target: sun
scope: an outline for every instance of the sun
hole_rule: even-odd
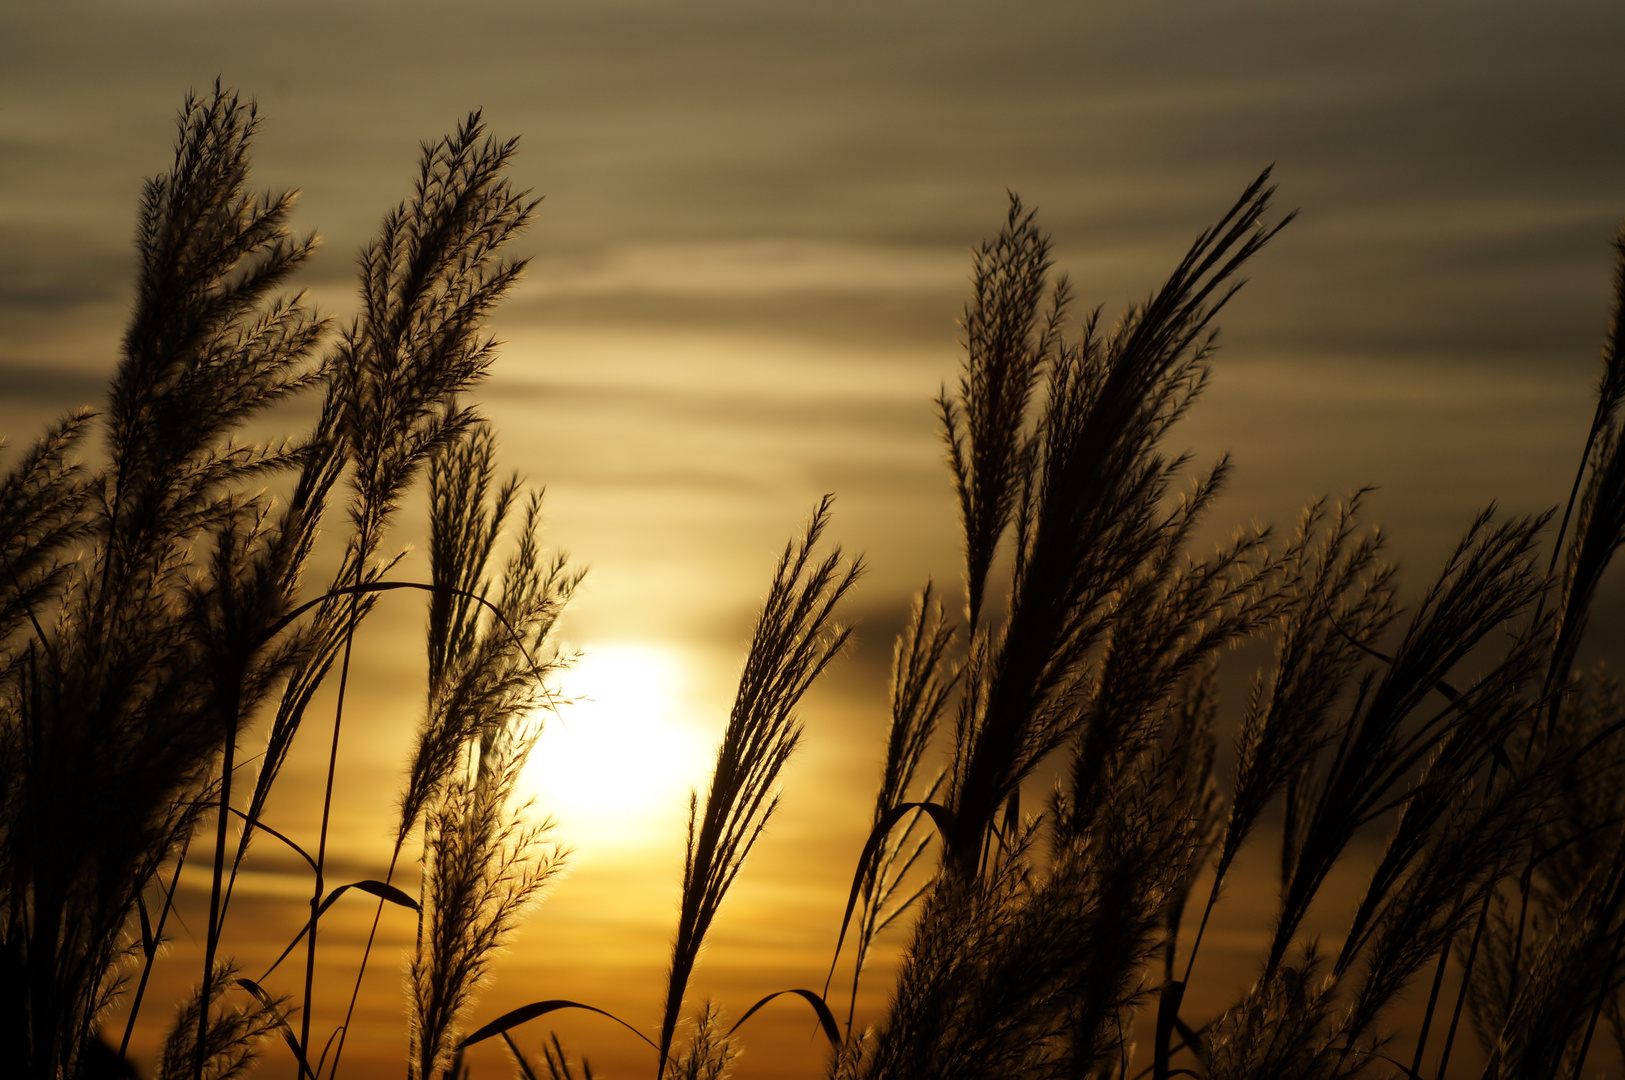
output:
[[[561,838],[583,856],[609,848],[666,847],[681,842],[689,791],[706,783],[714,754],[712,740],[696,721],[686,666],[675,650],[647,643],[614,643],[589,649],[561,679],[558,690],[567,703],[545,717],[544,728],[523,774],[522,784],[535,801],[536,810],[557,820]]]

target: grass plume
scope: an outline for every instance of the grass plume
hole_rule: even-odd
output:
[[[664,1077],[688,981],[705,937],[725,895],[776,808],[778,777],[801,736],[795,710],[808,687],[845,644],[850,631],[833,623],[834,608],[854,584],[862,569],[860,561],[844,562],[839,547],[818,559],[813,553],[829,520],[830,500],[827,496],[817,507],[801,542],[786,544],[754,630],[703,808],[694,794],[691,799],[678,928],[673,947],[662,1019],[657,1077]]]

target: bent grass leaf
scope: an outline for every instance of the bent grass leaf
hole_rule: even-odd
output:
[[[346,596],[359,597],[401,590],[448,594],[473,602],[490,613],[494,621],[517,645],[530,666],[532,672],[539,681],[545,678],[544,669],[529,652],[524,638],[501,609],[484,595],[458,588],[424,582],[402,581],[378,581],[333,588],[293,609],[270,626],[262,636],[261,644],[268,643],[308,612],[324,604]]]
[[[841,1037],[834,1017],[823,997],[810,989],[794,988],[775,992],[767,995],[751,1006],[728,1031],[726,1035],[731,1036],[755,1013],[777,997],[787,994],[795,994],[806,1000],[815,1012],[822,1029],[833,1049],[839,1050],[841,1045]]]
[[[498,1034],[503,1034],[516,1027],[545,1014],[563,1009],[579,1009],[605,1016],[625,1028],[658,1052],[659,1048],[653,1041],[621,1018],[605,1010],[586,1004],[564,999],[551,999],[531,1003],[517,1008],[478,1029],[459,1043],[459,1049],[465,1049]]]
[[[951,829],[951,812],[944,806],[934,801],[900,803],[881,817],[872,830],[858,861],[824,989],[827,994],[850,923],[870,864],[875,858],[890,832],[911,812],[922,811],[930,816],[940,835],[946,837]]]
[[[302,846],[281,832],[267,825],[257,817],[252,817],[237,807],[227,806],[228,812],[243,821],[248,829],[264,832],[280,842],[297,855],[314,871],[316,867],[315,861]],[[217,808],[220,804],[219,799],[198,800],[197,805],[202,808]],[[238,867],[233,866],[233,875]]]
[[[299,1066],[301,1077],[307,1077],[311,1080],[317,1080],[300,1048],[297,1038],[274,999],[254,980],[246,978],[237,978],[236,983],[254,996],[273,1019]]]
[[[384,882],[372,879],[361,880],[336,887],[320,905],[312,919],[307,921],[302,929],[267,970],[263,977],[268,977],[304,938],[312,923],[319,919],[344,893],[353,888],[368,893],[388,902],[419,912],[420,907],[417,901],[398,888]]]
[[[301,846],[281,832],[265,824],[263,820],[251,819],[246,813],[232,806],[230,812],[240,818],[254,829],[264,832],[281,842],[304,860],[314,872],[316,868],[316,862]]]
[[[347,1025],[341,1024],[330,1033],[324,1045],[314,1070],[319,1077],[325,1066],[328,1054],[333,1048],[335,1039],[341,1039],[342,1035],[347,1032]],[[329,1078],[332,1080],[333,1073],[329,1072]]]

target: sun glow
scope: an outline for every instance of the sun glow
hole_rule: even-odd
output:
[[[712,740],[696,722],[684,663],[673,651],[653,645],[617,643],[590,649],[560,681],[559,691],[567,703],[546,718],[544,731],[524,772],[524,786],[534,796],[536,809],[558,820],[561,838],[583,857],[605,849],[680,844],[689,789],[705,785],[713,755]]]

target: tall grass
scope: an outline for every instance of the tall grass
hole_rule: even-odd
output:
[[[837,611],[862,567],[825,543],[830,500],[781,554],[748,648],[709,786],[691,796],[677,927],[651,1027],[616,1018],[649,1046],[656,1079],[718,1080],[732,1070],[743,1022],[782,993],[813,1007],[833,1078],[1466,1076],[1456,1042],[1471,1030],[1487,1077],[1576,1078],[1604,1052],[1625,1053],[1625,699],[1610,676],[1574,666],[1601,580],[1625,537],[1624,359],[1625,240],[1595,413],[1562,515],[1478,513],[1438,572],[1408,600],[1357,495],[1312,501],[1291,533],[1244,528],[1205,552],[1196,543],[1231,470],[1167,450],[1170,433],[1201,395],[1216,355],[1216,321],[1249,263],[1279,231],[1267,171],[1201,234],[1163,285],[1107,329],[1096,310],[1079,317],[1035,215],[1013,198],[1001,232],[974,254],[962,376],[936,400],[964,549],[962,619],[934,584],[921,591],[896,645],[878,791],[823,990],[771,988],[730,1027],[714,1002],[689,1006],[690,981],[727,895],[774,814],[804,695],[848,641]],[[183,106],[173,168],[146,186],[137,227],[137,298],[106,408],[57,420],[0,477],[0,1030],[10,1076],[63,1080],[118,1066],[139,1017],[189,853],[208,851],[209,903],[196,990],[174,1009],[157,1068],[162,1077],[236,1077],[271,1041],[310,1080],[337,1077],[374,937],[356,970],[337,970],[323,946],[322,916],[350,890],[415,914],[400,1046],[411,1080],[462,1076],[464,1049],[500,1035],[526,1078],[592,1076],[555,1037],[527,1056],[521,1025],[581,1002],[544,998],[468,1031],[495,957],[567,857],[543,811],[524,808],[516,782],[568,662],[551,637],[582,573],[540,546],[541,498],[497,474],[495,437],[468,397],[496,355],[484,321],[523,268],[502,253],[536,206],[504,178],[515,144],[486,139],[477,115],[423,151],[417,185],[361,254],[359,315],[340,334],[282,286],[315,247],[287,229],[292,193],[255,195],[248,184],[255,109],[220,88]],[[332,885],[328,845],[353,642],[385,591],[427,594],[427,698],[380,876]],[[233,884],[264,843],[293,852],[310,872],[309,918],[282,956],[302,955],[299,975],[244,977],[227,956]],[[1210,923],[1249,846],[1273,845],[1280,883],[1254,986],[1224,1009],[1193,1014]],[[275,829],[264,814],[318,692],[336,674],[321,815],[311,844]],[[426,475],[430,581],[396,577],[389,526]],[[884,932],[904,934],[887,1006],[870,1027],[858,1024],[858,990]],[[242,434],[268,408],[303,398],[320,404],[302,436],[261,446]],[[1306,935],[1336,875],[1366,882],[1334,936]],[[339,530],[337,572],[318,592],[303,580],[324,523]],[[1219,657],[1248,640],[1270,657],[1242,686]],[[130,1016],[116,1053],[101,1023],[122,996]],[[416,897],[394,884],[402,857],[416,854]],[[243,741],[266,739],[245,791]]]
[[[390,871],[407,836],[422,819],[425,832],[419,935],[410,970],[413,1042],[408,1075],[426,1079],[441,1073],[454,1052],[454,1032],[491,960],[527,907],[562,864],[565,852],[549,840],[551,823],[528,824],[523,808],[515,807],[517,780],[540,728],[535,715],[547,698],[542,679],[563,661],[543,654],[556,616],[581,578],[559,558],[544,562],[539,548],[540,498],[534,495],[524,503],[518,541],[497,581],[487,569],[506,518],[516,509],[517,477],[492,493],[494,440],[484,424],[436,457],[430,467],[431,553],[434,585],[428,630],[429,702],[403,799]],[[476,601],[488,596],[494,605],[488,613]]]
[[[513,146],[484,140],[477,115],[447,139],[426,147],[418,186],[362,256],[363,315],[335,341],[326,321],[278,290],[316,245],[286,228],[293,194],[254,195],[249,186],[249,150],[257,121],[253,106],[220,88],[183,106],[173,169],[146,185],[137,229],[138,283],[134,313],[103,415],[74,414],[13,464],[3,483],[5,661],[0,733],[5,797],[0,802],[6,1048],[17,1076],[72,1077],[135,959],[144,991],[189,843],[212,817],[212,880],[199,991],[166,1046],[165,1074],[227,1075],[243,1068],[259,1036],[280,1028],[309,1069],[312,984],[320,915],[335,896],[325,885],[327,807],[315,847],[305,986],[296,1040],[281,1003],[259,988],[228,1005],[218,958],[235,878],[256,835],[291,842],[261,817],[317,688],[338,665],[341,708],[350,644],[394,559],[380,554],[394,510],[427,460],[472,439],[489,456],[473,410],[456,398],[479,379],[494,355],[482,319],[521,269],[498,254],[533,205],[501,179]],[[481,645],[481,719],[487,739],[537,686],[536,654],[575,577],[538,559],[534,502],[499,603],[488,601],[455,575],[424,587],[492,609],[497,629],[471,634],[465,609],[446,659],[467,667],[466,648]],[[351,492],[341,567],[332,587],[312,600],[301,597],[303,571],[340,480]],[[281,401],[319,396],[317,425],[298,439],[258,446],[241,438],[245,423]],[[252,791],[236,790],[239,743],[262,708],[272,714]],[[460,812],[440,807],[436,836],[450,836],[454,820],[488,814],[489,780]],[[94,427],[103,433],[95,467],[77,463]],[[156,918],[147,910],[163,879],[171,883]]]
[[[957,710],[946,799],[918,805],[937,825],[942,845],[886,1013],[871,1031],[850,1033],[830,1068],[840,1077],[1197,1075],[1235,1077],[1446,1076],[1459,1018],[1468,1013],[1494,1076],[1577,1076],[1600,1031],[1621,1037],[1622,902],[1619,735],[1625,720],[1612,684],[1573,671],[1577,646],[1599,579],[1625,534],[1616,513],[1619,302],[1605,348],[1599,402],[1568,511],[1548,560],[1539,549],[1553,515],[1503,519],[1492,506],[1475,518],[1437,576],[1407,611],[1377,535],[1360,526],[1361,496],[1335,508],[1317,500],[1290,537],[1244,531],[1205,555],[1188,549],[1229,468],[1224,459],[1172,490],[1189,463],[1160,449],[1166,433],[1200,395],[1213,351],[1212,319],[1234,293],[1233,276],[1272,236],[1267,172],[1196,242],[1164,286],[1104,335],[1093,312],[1069,341],[1065,278],[1047,284],[1049,242],[1015,199],[1003,232],[976,255],[963,378],[938,403],[963,522],[969,637],[956,657]],[[1279,804],[1279,905],[1252,991],[1218,1015],[1183,1015],[1206,928],[1239,854]],[[1215,775],[1215,659],[1225,647],[1262,635],[1275,650],[1244,696],[1230,782]],[[1388,836],[1331,955],[1300,933],[1333,871],[1371,833]],[[876,870],[894,850],[898,813],[878,818],[853,889],[865,927]],[[1023,793],[1041,769],[1061,777],[1038,812],[1023,809]],[[917,664],[918,619],[900,639],[896,679],[906,684]],[[1395,1010],[1408,1005],[1422,1022],[1414,1047],[1394,1045]],[[1002,606],[988,604],[985,587],[1002,559],[1011,584]],[[1190,888],[1204,870],[1212,880],[1185,937]],[[1463,988],[1453,1003],[1443,991],[1452,965]],[[904,758],[893,740],[883,790]]]

